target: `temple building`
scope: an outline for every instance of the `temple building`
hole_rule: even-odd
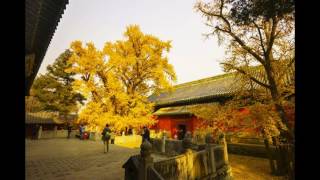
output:
[[[158,120],[158,123],[151,128],[157,131],[161,131],[165,130],[172,139],[177,134],[178,130],[194,132],[201,124],[202,120],[194,115],[189,109],[195,106],[201,106],[210,103],[223,103],[232,99],[234,93],[238,91],[240,87],[238,76],[233,73],[225,74],[198,80],[177,85],[173,87],[173,91],[160,93],[159,95],[151,95],[148,100],[155,103],[155,107],[154,118]],[[288,85],[294,86],[294,66],[286,75],[285,80]],[[261,71],[256,71],[255,77],[261,80],[265,78]],[[242,113],[248,113],[246,107],[238,107],[240,108],[235,110]],[[250,87],[254,89],[260,88],[258,84],[254,83]],[[289,97],[294,97],[294,93],[287,96]],[[244,88],[250,89],[249,85]]]
[[[27,138],[38,139],[39,134],[39,130],[42,131],[50,131],[52,132],[63,129],[65,126],[65,122],[58,118],[56,114],[48,112],[35,112],[37,113],[26,112],[25,117],[25,137]]]

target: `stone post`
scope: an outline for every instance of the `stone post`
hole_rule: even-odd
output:
[[[166,139],[166,135],[167,137],[165,130],[163,133],[162,139],[161,152],[164,153],[165,153]]]
[[[227,143],[225,137],[224,133],[223,135],[222,133],[219,138],[219,144],[223,145],[223,163],[226,168],[224,174],[220,179],[223,180],[229,180],[233,179],[230,165],[229,164],[228,158]]]
[[[187,149],[191,149],[192,143],[192,136],[190,132],[187,132],[183,140],[182,139],[182,143],[184,150],[184,152],[187,152]]]
[[[147,140],[145,140],[141,145],[140,147],[141,151],[140,150],[141,159],[139,171],[139,180],[147,180],[148,168],[153,166],[153,158],[151,156],[152,144]]]
[[[39,127],[37,135],[38,135],[37,139],[41,139],[42,129],[42,125],[39,126],[41,127]]]
[[[223,135],[222,133],[220,136],[220,142],[219,140],[220,144],[222,144],[224,148],[223,155],[223,159],[225,164],[229,164],[228,158],[227,143],[225,137],[224,133]]]
[[[186,166],[187,174],[187,179],[194,179],[193,162],[193,151],[191,150],[192,144],[192,136],[190,132],[187,132],[185,135],[184,139],[182,141],[183,150],[187,160],[187,168]]]
[[[185,155],[187,159],[187,179],[191,180],[195,179],[194,176],[193,160],[194,159],[193,155],[193,151],[191,149],[187,149],[185,153]]]
[[[225,136],[223,133],[219,135],[218,144],[223,146],[223,159],[222,159],[224,163],[224,164],[228,164],[228,156],[227,147],[227,143],[225,137]]]
[[[207,134],[205,138],[206,146],[206,150],[208,153],[209,164],[208,173],[214,175],[216,172],[216,166],[214,152],[213,135],[209,133],[210,134]]]

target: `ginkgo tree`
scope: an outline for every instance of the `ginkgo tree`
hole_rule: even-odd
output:
[[[141,31],[138,25],[129,25],[124,34],[124,40],[119,40],[115,42],[106,42],[104,47],[101,51],[95,47],[93,43],[88,43],[85,45],[80,41],[75,41],[71,43],[71,49],[73,55],[68,62],[73,65],[66,71],[76,73],[79,78],[73,84],[74,90],[84,95],[88,100],[86,107],[80,113],[79,120],[88,124],[89,128],[101,128],[108,122],[114,130],[119,131],[127,127],[138,128],[145,125],[151,125],[156,122],[150,117],[153,109],[153,104],[147,101],[147,96],[160,91],[170,89],[176,78],[175,72],[173,66],[169,64],[167,54],[171,47],[171,41],[163,41],[153,35],[145,34]]]

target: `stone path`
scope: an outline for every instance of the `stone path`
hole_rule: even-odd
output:
[[[110,151],[106,154],[103,153],[103,144],[99,141],[81,141],[77,139],[52,139],[48,140],[26,140],[26,180],[98,180],[120,180],[124,179],[124,170],[122,166],[131,155],[139,154],[140,149],[136,148],[128,148],[115,145],[110,145]],[[281,180],[285,178],[279,177],[271,176],[269,172],[269,167],[268,160],[263,158],[257,158],[246,156],[242,156],[229,154],[229,160],[235,180]],[[162,160],[166,158],[166,157],[158,155],[153,155],[154,161]]]
[[[135,149],[126,148],[115,145],[110,145],[109,153],[105,154],[103,152],[103,146],[102,142],[90,141],[81,141],[77,139],[52,139],[48,140],[38,140],[34,141],[30,140],[26,140],[26,180],[49,180],[53,179],[62,180],[116,180],[124,179],[124,170],[122,166],[129,157],[139,153],[139,149],[135,148]]]

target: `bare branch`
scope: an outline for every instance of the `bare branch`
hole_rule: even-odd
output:
[[[198,5],[197,7],[199,11],[203,13],[204,15],[209,16],[219,17],[220,15],[219,14],[215,14],[211,12],[209,12],[204,9],[203,8],[201,5]]]
[[[224,0],[219,1],[221,2],[220,11],[220,18],[227,24],[229,31],[231,31],[231,27],[230,23],[224,16],[222,11],[223,9],[224,4]]]
[[[260,28],[253,20],[253,23],[255,26],[257,28],[260,40],[260,44],[263,50],[264,56],[266,56],[266,51],[263,43],[263,39],[261,33]]]
[[[272,48],[275,38],[276,38],[275,33],[277,26],[278,20],[277,22],[276,18],[272,18],[272,25],[270,34],[269,38],[270,38],[268,42],[269,42],[267,47],[267,51],[266,52],[267,56],[269,56],[271,52]]]
[[[264,87],[269,89],[271,88],[270,85],[264,83],[260,81],[254,77],[249,74],[245,71],[244,70],[232,65],[233,64],[225,63],[221,63],[228,66],[240,73],[245,75],[249,77],[249,79],[250,79],[256,83]]]
[[[217,30],[227,33],[233,37],[236,42],[240,45],[241,45],[241,47],[254,57],[255,57],[257,61],[258,61],[262,64],[264,65],[265,64],[263,59],[255,52],[249,47],[246,45],[245,44],[239,37],[232,32],[227,30],[222,29],[218,27],[216,27]]]

